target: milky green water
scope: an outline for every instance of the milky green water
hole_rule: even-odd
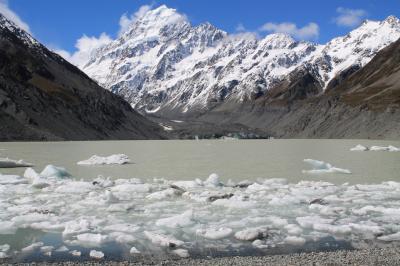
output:
[[[0,157],[8,157],[14,159],[23,159],[34,164],[37,171],[41,171],[48,164],[65,167],[74,177],[85,179],[92,179],[100,175],[116,178],[139,178],[146,180],[161,177],[174,180],[192,180],[196,178],[205,179],[212,173],[217,173],[224,182],[230,179],[237,181],[246,179],[253,180],[260,178],[285,178],[292,182],[297,182],[301,180],[323,180],[338,184],[345,182],[354,183],[378,183],[391,180],[400,181],[400,152],[371,151],[367,152],[350,152],[350,148],[358,144],[367,146],[378,145],[384,146],[391,145],[400,147],[400,141],[362,140],[202,140],[198,141],[170,140],[166,141],[103,141],[81,142],[48,142],[0,143]],[[123,153],[129,156],[133,163],[128,165],[118,166],[77,166],[78,161],[87,159],[95,154],[104,156],[119,153]],[[348,169],[353,173],[351,175],[335,174],[311,175],[302,173],[302,169],[310,169],[302,160],[307,158],[322,160],[328,162],[337,167]],[[0,169],[1,174],[23,174],[24,169]]]

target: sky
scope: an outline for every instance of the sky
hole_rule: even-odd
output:
[[[249,32],[257,33],[260,37],[275,32],[282,32],[290,34],[296,39],[324,43],[335,37],[346,34],[366,19],[375,20],[382,20],[391,14],[400,17],[400,0],[303,0],[281,0],[277,1],[257,0],[124,0],[0,0],[0,12],[29,32],[39,41],[68,58],[75,57],[72,61],[78,61],[80,56],[91,49],[115,39],[125,24],[134,20],[136,15],[150,8],[155,8],[163,4],[171,8],[177,9],[179,13],[185,14],[191,23],[195,25],[205,22],[209,22],[217,27],[230,33]]]

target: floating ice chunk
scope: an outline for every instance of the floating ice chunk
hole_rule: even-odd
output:
[[[99,234],[87,233],[83,233],[85,234],[80,234],[76,236],[77,240],[77,242],[83,245],[90,245],[99,246],[104,243],[107,242],[108,238],[108,236]]]
[[[21,252],[32,252],[39,248],[43,246],[45,244],[42,242],[35,242],[37,243],[32,243],[32,244],[26,247],[21,249]]]
[[[27,180],[17,175],[1,175],[0,173],[0,185],[14,185],[23,184],[27,183]]]
[[[133,236],[123,232],[113,232],[108,235],[109,238],[118,243],[124,243],[124,244],[128,243],[132,243],[136,241],[136,238]]]
[[[4,245],[0,245],[0,251],[3,252],[8,252],[10,249],[10,245],[6,244],[2,244]]]
[[[135,247],[131,247],[130,252],[130,254],[140,254],[141,252]]]
[[[25,162],[26,161],[20,160],[14,160],[7,158],[0,158],[0,168],[10,168],[25,167],[29,167],[33,166],[33,164]]]
[[[289,224],[284,227],[287,231],[289,235],[301,235],[301,234],[303,231],[303,229],[302,229],[298,226],[294,224]]]
[[[105,157],[94,155],[88,159],[83,161],[80,161],[76,164],[81,165],[110,165],[114,164],[121,165],[130,163],[130,160],[128,156],[124,154],[116,154],[108,156]]]
[[[69,251],[68,247],[67,247],[64,245],[60,247],[55,250],[55,252],[65,252]]]
[[[135,225],[129,224],[114,224],[106,226],[105,226],[103,230],[106,231],[113,231],[129,233],[133,233],[137,232],[140,228],[140,227]]]
[[[230,228],[223,227],[219,228],[214,228],[200,229],[196,230],[196,234],[205,238],[215,240],[221,239],[229,237],[232,233],[232,229]]]
[[[175,249],[177,250],[173,250],[172,253],[182,258],[186,258],[190,257],[189,252],[185,249]]]
[[[111,187],[115,185],[115,182],[108,177],[109,178],[104,178],[103,176],[99,175],[97,178],[92,181],[93,186],[94,185],[97,185],[103,188],[106,188]]]
[[[4,235],[13,234],[17,231],[17,228],[14,222],[6,221],[0,221],[0,235]]]
[[[188,210],[188,211],[178,215],[166,218],[163,218],[156,221],[156,225],[158,226],[162,226],[172,228],[186,227],[193,224],[195,222],[192,220],[193,214],[192,210]]]
[[[389,151],[392,152],[400,152],[400,148],[394,147],[396,146],[389,145],[388,148]]]
[[[395,152],[399,152],[400,150],[400,148],[395,147],[395,146],[390,145],[388,146],[373,146],[369,149],[372,151],[384,151]]]
[[[362,145],[359,144],[354,147],[349,150],[351,151],[367,151],[369,150],[368,147],[366,147]]]
[[[65,228],[62,234],[64,238],[65,237],[68,237],[72,235],[77,234],[83,233],[89,231],[91,227],[91,223],[86,219],[80,219],[79,221],[73,220],[69,221],[65,223]]]
[[[284,240],[285,243],[291,245],[301,246],[305,244],[306,242],[306,240],[305,239],[301,237],[291,236],[287,236]]]
[[[47,165],[44,169],[40,174],[41,177],[48,178],[50,177],[59,178],[61,179],[71,177],[71,175],[67,172],[65,168],[52,165]]]
[[[379,238],[376,239],[383,241],[389,242],[394,241],[400,241],[400,232],[398,232],[393,234],[377,237]]]
[[[151,186],[148,184],[119,184],[121,185],[117,185],[111,188],[111,191],[116,192],[132,192],[147,193],[151,191]]]
[[[267,229],[265,228],[249,228],[244,230],[236,232],[235,235],[234,235],[236,239],[246,241],[253,241],[257,239],[259,239],[266,238],[268,234],[267,233]]]
[[[55,192],[60,193],[64,193],[69,194],[67,193],[76,194],[81,194],[89,192],[93,190],[94,189],[93,185],[89,182],[79,181],[69,181],[71,182],[67,182],[62,185],[58,186],[55,191]]]
[[[221,206],[228,208],[240,208],[244,209],[253,207],[254,205],[255,207],[256,202],[252,201],[244,201],[240,199],[232,197],[233,198],[227,199],[219,199],[212,202],[212,205]]]
[[[40,247],[40,252],[44,253],[46,255],[51,256],[51,252],[55,249],[54,248],[53,246],[44,246]]]
[[[104,253],[100,251],[95,250],[91,250],[89,254],[90,257],[96,259],[100,259],[104,258]]]
[[[211,186],[215,186],[213,187],[219,186],[223,185],[222,184],[219,179],[219,178],[218,174],[214,173],[213,173],[206,179],[208,180],[204,181],[204,185]]]
[[[324,224],[320,224],[316,223],[313,225],[313,229],[318,231],[327,232],[334,235],[343,235],[350,234],[352,231],[351,227],[348,225],[338,225]]]
[[[326,163],[322,161],[311,159],[304,159],[304,163],[305,162],[311,165],[314,168],[311,170],[304,170],[301,172],[306,173],[314,174],[329,173],[335,173],[350,174],[352,173],[348,170],[335,167],[328,163]]]
[[[178,247],[184,244],[184,242],[180,240],[178,240],[172,236],[168,236],[152,232],[146,231],[144,231],[144,234],[153,244],[164,247]]]
[[[164,190],[155,192],[146,196],[147,199],[154,200],[160,200],[173,197],[182,195],[183,192],[180,190],[172,188],[169,188]]]
[[[75,250],[74,250],[70,252],[71,255],[76,257],[80,257],[81,255],[81,251]]]
[[[7,254],[10,249],[10,245],[6,244],[2,244],[4,245],[0,245],[0,259],[4,259],[9,257],[9,255]]]
[[[106,192],[105,190],[105,202],[108,203],[118,203],[120,201],[112,192],[107,190]]]
[[[177,181],[173,183],[173,185],[184,189],[186,190],[192,188],[197,188],[201,186],[203,186],[203,182],[201,180],[197,179],[193,181]]]

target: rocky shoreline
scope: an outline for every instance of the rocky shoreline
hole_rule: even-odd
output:
[[[375,249],[351,250],[344,250],[329,252],[319,252],[303,253],[284,255],[260,256],[224,257],[220,258],[194,259],[165,260],[161,261],[149,259],[137,262],[123,261],[101,261],[71,262],[53,262],[27,263],[22,263],[17,265],[52,265],[57,266],[62,265],[66,265],[70,266],[75,265],[156,265],[191,265],[195,266],[200,265],[327,265],[331,266],[336,265],[400,265],[400,248],[377,248]],[[2,263],[2,265],[7,265],[7,263]]]

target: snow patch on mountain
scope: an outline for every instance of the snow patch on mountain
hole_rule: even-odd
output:
[[[324,45],[301,41],[297,41],[285,34],[272,34],[260,39],[249,33],[230,35],[208,23],[191,26],[186,17],[175,10],[163,5],[143,14],[135,20],[119,38],[93,52],[89,61],[81,65],[80,68],[106,88],[124,97],[136,109],[149,112],[177,111],[183,113],[195,110],[203,110],[225,101],[241,102],[262,95],[285,79],[296,70],[303,69],[311,73],[316,78],[323,89],[339,73],[354,65],[363,66],[370,61],[377,52],[400,37],[400,21],[392,15],[383,21],[365,21],[362,25],[345,36],[336,38]]]

